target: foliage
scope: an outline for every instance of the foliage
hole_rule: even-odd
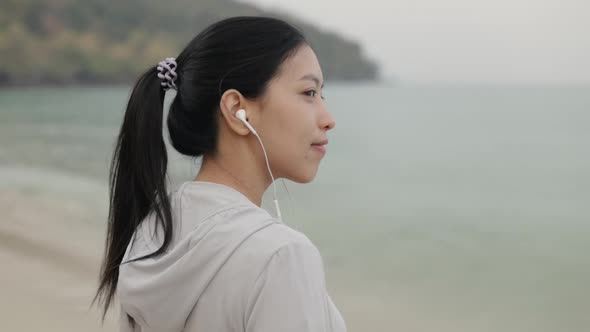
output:
[[[222,18],[239,15],[259,15],[279,17],[288,21],[301,29],[307,36],[319,57],[327,80],[372,80],[377,78],[377,65],[364,56],[358,44],[335,34],[322,31],[287,15],[262,11],[250,5],[226,0],[130,0],[114,2],[99,0],[76,1],[72,0],[3,0],[0,4],[0,79],[0,85],[27,84],[52,84],[129,82],[141,72],[164,58],[178,53],[190,39],[206,26]]]

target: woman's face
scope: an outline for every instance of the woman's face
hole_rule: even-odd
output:
[[[278,74],[270,81],[265,93],[260,99],[261,115],[257,129],[268,153],[269,162],[275,178],[286,178],[299,183],[306,183],[312,181],[316,174],[321,160],[324,156],[324,152],[313,144],[327,140],[327,131],[335,127],[335,121],[332,115],[327,109],[322,97],[323,75],[316,55],[308,45],[304,44],[280,66]]]

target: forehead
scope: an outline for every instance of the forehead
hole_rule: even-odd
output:
[[[315,76],[322,80],[323,78],[320,65],[315,53],[307,44],[302,44],[294,54],[287,59],[285,61],[281,66],[280,70],[276,79],[282,81],[298,81],[303,77],[310,74]]]

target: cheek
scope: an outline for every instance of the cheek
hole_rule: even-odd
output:
[[[301,103],[301,101],[286,95],[284,98],[274,104],[272,109],[273,115],[272,117],[275,128],[277,134],[283,137],[290,137],[295,139],[301,134],[306,110]]]
[[[267,125],[272,126],[268,129],[272,134],[273,148],[281,150],[282,159],[287,159],[293,162],[307,158],[311,151],[311,142],[315,139],[314,134],[314,113],[311,105],[303,98],[293,93],[274,96],[272,103],[267,104],[266,110],[269,114]]]

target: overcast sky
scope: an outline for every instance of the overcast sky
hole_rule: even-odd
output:
[[[393,0],[240,0],[253,4],[290,13],[318,26],[337,32],[361,42],[368,56],[378,61],[383,69],[383,77],[397,77],[405,81],[432,82],[530,83],[590,82],[590,0],[409,0],[405,1]]]

